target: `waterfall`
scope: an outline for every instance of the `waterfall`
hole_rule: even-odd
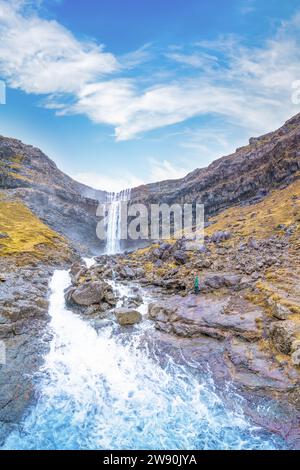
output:
[[[108,212],[107,235],[106,250],[106,254],[115,254],[121,252],[121,203],[130,200],[130,189],[126,189],[118,193],[110,193],[108,196]]]
[[[37,391],[37,400],[24,420],[7,438],[4,449],[124,449],[276,449],[284,446],[280,439],[249,423],[238,406],[236,411],[229,411],[216,393],[211,377],[207,372],[201,375],[193,363],[178,364],[170,354],[163,353],[163,364],[159,361],[158,353],[145,344],[145,332],[151,334],[153,326],[147,319],[133,328],[120,330],[117,325],[104,327],[97,333],[90,323],[66,308],[64,298],[64,290],[70,283],[69,272],[56,270],[51,281],[50,309],[52,338],[50,351],[45,358],[45,363],[36,381]],[[121,287],[129,294],[130,285]]]

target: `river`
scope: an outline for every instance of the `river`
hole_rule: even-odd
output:
[[[229,410],[218,396],[214,388],[212,379],[206,374],[195,373],[193,368],[177,363],[173,357],[164,358],[163,366],[156,355],[151,353],[144,340],[145,328],[151,333],[152,325],[146,320],[134,327],[126,328],[117,334],[114,325],[105,326],[97,332],[90,323],[65,307],[64,290],[70,283],[68,271],[56,270],[51,281],[50,310],[53,339],[43,367],[36,378],[36,400],[20,425],[7,438],[3,449],[204,449],[276,449],[285,446],[281,440],[248,422],[241,409]],[[122,289],[122,294],[128,294],[129,287],[115,284],[115,289]],[[146,310],[146,303],[140,307],[143,314]]]

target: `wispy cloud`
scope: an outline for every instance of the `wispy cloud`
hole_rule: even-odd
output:
[[[283,23],[277,33],[260,47],[255,48],[244,45],[241,39],[231,36],[223,37],[195,44],[187,49],[183,46],[159,52],[151,50],[150,44],[119,58],[105,50],[103,45],[92,42],[84,42],[77,39],[72,33],[57,22],[41,18],[33,8],[28,9],[28,2],[6,0],[0,0],[0,73],[10,86],[27,92],[45,96],[44,105],[60,114],[83,114],[95,123],[113,126],[117,140],[126,140],[134,138],[148,131],[183,122],[197,116],[216,115],[235,126],[256,133],[270,130],[297,111],[291,101],[291,83],[300,77],[300,45],[299,34],[300,16],[295,16],[291,21]],[[141,64],[151,61],[153,74],[143,70]],[[249,2],[244,6],[249,8],[253,4]]]
[[[160,161],[156,159],[151,159],[149,163],[150,163],[150,174],[149,181],[160,181],[180,178],[186,175],[189,170],[185,167],[179,167],[167,160]]]
[[[181,53],[175,52],[170,52],[166,54],[166,57],[170,59],[186,66],[194,67],[208,70],[207,69],[212,67],[218,63],[218,59],[216,56],[208,54],[204,52],[200,52],[188,54]]]
[[[242,15],[247,15],[256,11],[255,0],[244,0],[239,7],[240,11]]]

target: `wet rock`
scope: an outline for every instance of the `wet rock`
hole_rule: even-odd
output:
[[[66,300],[72,301],[76,304],[80,306],[88,306],[99,303],[104,299],[107,292],[111,291],[111,287],[107,283],[100,281],[91,281],[82,285],[77,288],[72,289],[67,293]]]
[[[102,304],[96,305],[92,305],[82,311],[82,313],[86,316],[92,316],[100,318],[105,318],[107,315],[110,308],[110,305],[104,302],[100,303]]]
[[[297,324],[290,320],[285,320],[287,321],[283,321],[273,322],[270,326],[270,336],[275,347],[279,352],[286,354],[290,354],[293,342],[296,338],[296,334],[300,332],[300,328]]]
[[[108,326],[112,325],[112,321],[108,319],[98,319],[100,320],[96,320],[93,322],[93,326],[97,331]]]
[[[122,325],[132,325],[137,323],[141,321],[142,317],[141,313],[136,310],[129,308],[122,307],[115,309],[114,312],[119,324]]]

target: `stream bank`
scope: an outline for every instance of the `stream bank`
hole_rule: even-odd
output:
[[[4,445],[4,449],[277,449],[286,447],[284,441],[277,436],[252,423],[243,412],[241,399],[235,394],[235,409],[229,407],[222,399],[216,387],[210,370],[206,367],[201,368],[194,358],[187,358],[183,349],[163,339],[159,340],[153,323],[145,317],[149,295],[138,308],[143,317],[142,321],[132,326],[122,327],[114,320],[97,330],[92,326],[95,319],[70,310],[65,305],[64,292],[70,283],[70,276],[67,271],[57,270],[52,276],[49,313],[52,338],[49,352],[45,357],[45,362],[38,375],[36,385],[36,401],[19,427],[9,435]],[[136,283],[125,284],[112,280],[113,290],[117,297],[117,307],[136,292]]]

